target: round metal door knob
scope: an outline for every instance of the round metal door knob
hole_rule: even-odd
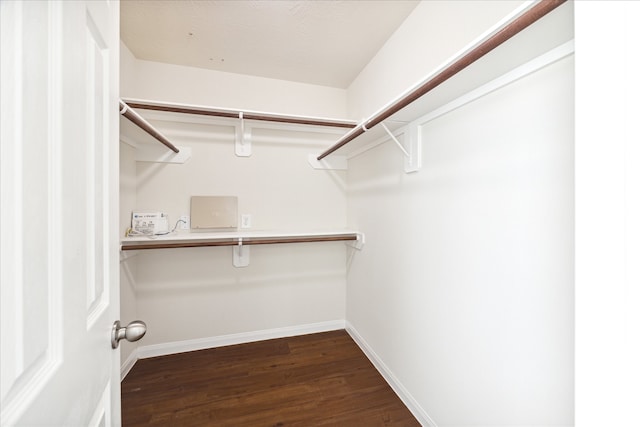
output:
[[[139,320],[135,320],[131,322],[125,327],[121,327],[120,320],[114,322],[113,329],[112,327],[111,344],[113,349],[117,348],[120,340],[125,339],[131,342],[137,341],[142,338],[145,334],[147,329],[146,325],[143,321]]]

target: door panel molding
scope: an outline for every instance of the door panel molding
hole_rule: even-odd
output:
[[[2,78],[2,209],[0,223],[4,224],[1,256],[2,284],[1,292],[2,308],[2,383],[0,425],[10,425],[22,414],[61,365],[64,330],[62,326],[61,227],[61,210],[60,111],[62,107],[62,74],[59,60],[62,47],[62,12],[60,2],[48,2],[45,7],[29,2],[2,2],[2,44],[1,48]],[[26,23],[35,21],[44,29],[36,34],[32,33]],[[41,192],[45,196],[33,197],[33,191]]]
[[[118,239],[117,232],[118,204],[118,29],[119,3],[103,0],[41,1],[0,1],[0,137],[0,177],[2,239],[0,249],[0,341],[2,356],[0,360],[0,425],[90,425],[119,425],[120,398],[119,379],[119,351],[111,349],[109,332],[119,313]],[[95,248],[91,255],[95,263],[89,280],[88,247]],[[101,215],[90,225],[86,217],[94,218],[97,213]],[[88,159],[88,145],[95,148]]]

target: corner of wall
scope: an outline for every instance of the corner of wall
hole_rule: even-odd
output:
[[[383,107],[386,103],[413,86],[496,23],[523,4],[524,0],[493,1],[420,2],[412,12],[347,88],[347,113],[349,117],[360,119],[368,116]]]
[[[130,223],[131,213],[135,208],[137,198],[135,148],[120,142],[120,181],[119,192],[120,198],[119,235],[123,236]],[[120,261],[120,318],[125,324],[138,318],[137,311],[137,298],[135,290],[135,276],[137,259],[130,257]],[[121,370],[128,371],[136,360],[135,356],[138,343],[123,342],[121,346],[121,359],[125,360]],[[129,361],[133,356],[133,362]]]
[[[356,343],[389,385],[411,412],[421,425],[428,427],[438,427],[433,420],[404,386],[376,353],[373,349],[358,332],[352,324],[346,321],[346,331]]]
[[[131,96],[136,83],[137,74],[136,71],[136,62],[137,60],[133,54],[124,42],[120,39],[120,96],[123,97]]]
[[[138,349],[136,348],[130,352],[125,360],[121,364],[120,375],[121,373],[120,379],[121,383],[124,380],[135,364],[139,358],[138,353]]]

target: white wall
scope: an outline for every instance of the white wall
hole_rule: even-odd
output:
[[[640,398],[640,276],[640,129],[638,125],[640,88],[640,53],[634,44],[640,37],[640,29],[635,21],[640,14],[640,2],[576,2],[576,152],[575,156],[576,230],[576,425],[581,427],[618,426],[640,426],[638,406]],[[614,77],[602,82],[605,75]]]
[[[252,246],[250,266],[243,268],[233,268],[230,247],[142,251],[129,261],[134,278],[137,315],[148,324],[148,331],[140,346],[165,345],[187,340],[206,340],[227,335],[344,321],[347,248],[344,243]],[[232,127],[152,121],[178,146],[189,146],[193,157],[185,164],[136,163],[136,184],[135,210],[168,212],[172,226],[180,215],[189,213],[190,195],[233,195],[239,197],[239,214],[252,214],[253,229],[311,231],[321,229],[343,229],[346,225],[346,173],[313,170],[307,163],[307,154],[316,153],[337,139],[335,135],[253,128],[251,157],[237,157],[234,153],[234,132]],[[167,101],[321,116],[339,117],[344,115],[346,91],[327,88],[135,60],[132,74],[134,83],[123,87],[122,96]]]
[[[131,93],[135,90],[137,83],[137,64],[138,62],[127,46],[120,40],[120,93],[122,97],[125,94]]]
[[[357,120],[367,117],[423,78],[474,40],[488,29],[523,3],[521,0],[509,1],[492,1],[459,0],[455,1],[422,1],[418,5],[348,88],[348,116]]]
[[[166,342],[209,337],[344,319],[345,301],[345,271],[346,249],[343,243],[322,244],[251,246],[251,265],[240,269],[231,266],[231,247],[146,251],[137,256],[138,315],[150,324],[146,345]],[[344,189],[344,173],[333,175],[312,169],[306,162],[307,153],[319,151],[318,147],[295,143],[262,143],[254,137],[252,157],[246,158],[235,157],[231,137],[204,142],[198,136],[185,143],[193,149],[192,158],[185,165],[138,164],[137,209],[167,211],[172,222],[182,213],[188,214],[190,195],[234,195],[239,197],[239,212],[252,215],[253,229],[297,230],[340,229],[346,227],[346,197]]]
[[[391,144],[382,145],[349,161],[348,190],[349,225],[365,233],[368,243],[354,259],[347,277],[347,320],[421,408],[438,426],[573,425],[574,288],[573,283],[573,59],[567,58],[429,123],[423,130],[423,166],[420,172],[407,175],[402,170],[401,153]],[[384,70],[365,70],[363,76],[380,75]],[[404,41],[416,48],[415,37]]]
[[[286,114],[343,118],[346,114],[346,90],[287,81],[174,65],[141,60],[136,60],[136,84],[132,86],[125,96],[133,98],[151,99],[227,108],[255,110]]]
[[[197,131],[185,140],[195,153],[188,165],[137,165],[137,209],[163,209],[174,218],[188,210],[188,195],[206,192],[240,195],[240,212],[252,213],[257,228],[345,226],[348,197],[349,224],[367,234],[367,246],[353,258],[345,288],[345,248],[343,244],[252,247],[252,265],[244,270],[232,268],[230,248],[164,250],[142,253],[135,258],[139,317],[151,324],[143,345],[156,344],[346,318],[423,409],[441,426],[492,425],[572,425],[573,419],[573,173],[572,59],[567,59],[428,124],[421,173],[404,175],[397,149],[385,144],[351,161],[348,175],[319,173],[302,168],[309,148],[276,132],[254,147],[254,156],[248,159],[235,158],[231,141],[219,134],[206,143]],[[479,35],[522,2],[422,2],[349,89],[349,115],[358,118],[371,113]],[[310,115],[343,116],[347,110],[345,92],[180,67],[136,61],[135,82],[123,96]],[[470,12],[460,25],[442,26],[443,18],[432,20],[435,12],[459,18],[460,7]],[[427,40],[436,40],[441,49],[433,46],[422,55],[412,53]]]

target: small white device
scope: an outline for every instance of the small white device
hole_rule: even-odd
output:
[[[134,212],[132,215],[132,219],[131,228],[136,232],[148,235],[152,235],[165,234],[169,232],[169,223],[167,214],[159,212],[148,212],[144,213]]]

